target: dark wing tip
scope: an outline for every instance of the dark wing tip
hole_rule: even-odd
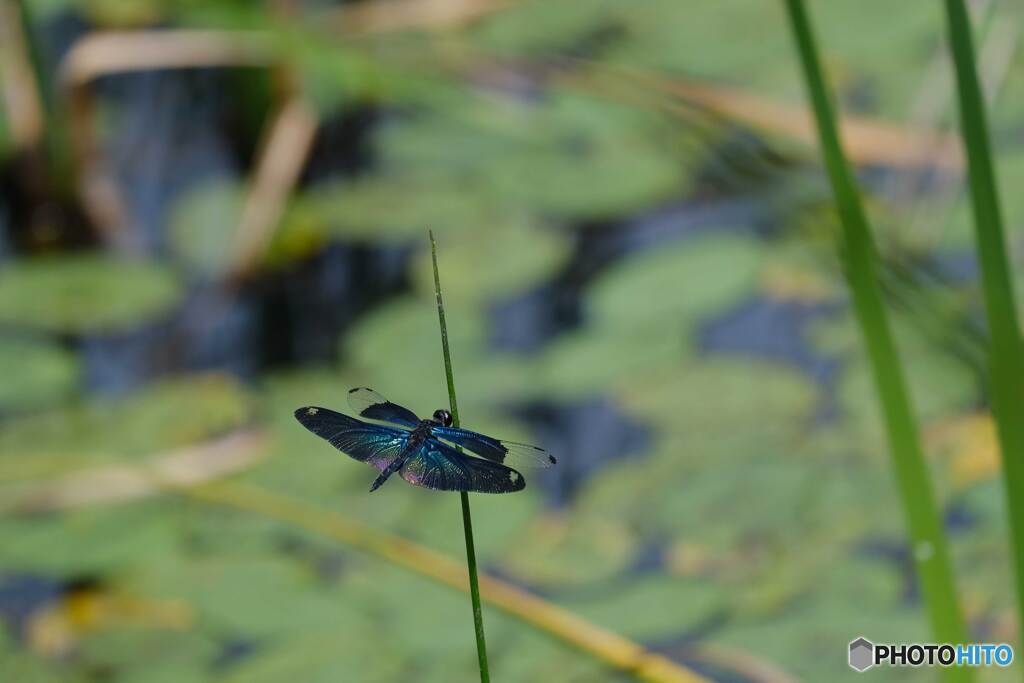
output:
[[[300,422],[304,424],[311,418],[317,415],[321,408],[313,406],[300,407],[294,411],[295,418]]]
[[[521,473],[514,469],[503,466],[498,466],[507,470],[510,486],[506,486],[492,491],[497,493],[516,492],[523,490],[526,486],[526,482]]]
[[[557,462],[556,458],[552,455],[549,454],[548,457],[551,464],[556,464]]]
[[[358,391],[374,391],[368,387],[355,387],[351,389],[347,392],[350,394],[354,393]]]

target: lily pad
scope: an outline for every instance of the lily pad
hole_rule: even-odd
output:
[[[701,80],[718,84],[736,83],[779,99],[795,101],[802,96],[798,75],[791,67],[791,48],[783,8],[740,0],[705,5],[658,0],[653,2],[635,3],[616,12],[621,35],[604,54],[608,61],[643,72],[682,73]],[[847,106],[893,118],[907,115],[943,29],[941,13],[934,6],[921,13],[902,5],[886,15],[889,20],[880,30],[870,31],[876,23],[872,19],[891,9],[883,0],[876,0],[854,8],[833,2],[816,9],[814,19],[826,47],[826,62],[840,96],[847,95]],[[760,36],[741,45],[716,39],[723,34]]]
[[[182,289],[174,274],[166,267],[142,261],[129,261],[96,254],[54,256],[18,261],[0,270],[0,322],[74,334],[103,333],[131,328],[168,314],[182,297]]]
[[[251,407],[247,393],[232,379],[221,375],[208,375],[177,379],[157,384],[130,399],[93,401],[54,411],[9,420],[0,427],[0,473],[28,472],[47,476],[45,462],[53,460],[55,470],[50,474],[66,473],[69,461],[74,461],[78,467],[121,460],[127,457],[143,458],[159,451],[187,445],[218,436],[240,426],[249,418]]]
[[[469,185],[447,182],[442,175],[378,174],[357,179],[322,184],[301,194],[290,207],[281,230],[271,245],[273,254],[300,253],[304,244],[331,237],[349,239],[382,239],[392,241],[425,240],[428,228],[440,233],[482,229],[495,224],[511,221],[499,207]]]
[[[19,412],[53,403],[71,395],[78,385],[80,369],[77,356],[55,344],[39,339],[33,341],[11,338],[0,338],[0,364],[4,380],[0,385],[0,411]]]
[[[686,338],[684,326],[680,323],[674,328],[667,324],[665,330],[657,334],[632,334],[611,329],[607,326],[585,329],[560,337],[550,344],[543,353],[530,364],[529,371],[536,391],[553,399],[571,399],[594,394],[606,393],[619,383],[627,382],[636,377],[678,369],[691,359],[692,350]]]
[[[96,595],[91,617],[79,618],[82,623],[74,654],[77,666],[83,670],[103,670],[115,675],[118,682],[130,683],[151,680],[160,683],[201,683],[208,680],[208,663],[217,657],[219,644],[197,628],[198,615],[193,605],[180,601],[168,600],[160,595],[146,595],[123,591],[113,586]]]
[[[482,100],[456,114],[438,113],[389,125],[379,137],[383,165],[388,168],[402,169],[474,186],[505,206],[561,216],[592,217],[616,216],[678,196],[684,188],[683,164],[671,137],[671,129],[656,115],[627,106],[592,99],[579,95],[556,94],[535,104],[513,99]]]
[[[800,680],[819,681],[856,681],[860,675],[848,666],[845,657],[849,641],[859,634],[865,634],[876,642],[928,642],[928,631],[922,611],[917,607],[893,605],[887,609],[865,609],[858,597],[836,596],[820,593],[791,605],[785,612],[765,615],[758,619],[739,620],[726,626],[709,639],[709,645],[722,645],[778,663],[786,671]],[[871,671],[881,681],[928,681],[932,675],[926,668],[918,669],[881,667]],[[835,657],[822,657],[820,653],[833,651],[841,653]]]
[[[391,633],[395,653],[399,658],[414,661],[422,661],[434,659],[462,661],[462,666],[469,668],[475,664],[475,658],[464,656],[474,650],[473,628],[436,629],[437,624],[454,624],[471,626],[465,616],[470,604],[468,595],[460,591],[455,591],[405,569],[389,565],[382,565],[374,558],[369,558],[355,568],[342,589],[350,594],[353,606],[371,614],[379,610],[395,621],[387,625]],[[499,639],[510,631],[509,621],[504,618],[497,619],[498,611],[491,608],[487,616],[495,615],[493,637]],[[488,635],[492,635],[490,618],[487,620]],[[418,609],[410,610],[408,606],[414,603],[420,604]]]
[[[223,547],[211,549],[204,557],[185,558],[181,556],[169,557],[163,565],[151,564],[134,572],[128,584],[134,591],[159,594],[166,598],[202,606],[203,613],[223,630],[234,633],[243,633],[254,639],[277,638],[302,634],[314,630],[366,625],[369,616],[355,610],[340,610],[325,598],[326,591],[302,564],[289,557],[266,555],[261,558],[237,556],[232,549]],[[204,507],[202,514],[220,514],[220,509]]]
[[[346,361],[343,376],[349,386],[370,386],[389,398],[421,413],[429,413],[448,402],[436,304],[432,292],[383,305],[364,319],[348,336],[342,346],[342,356]],[[492,408],[530,392],[529,376],[522,371],[523,365],[520,361],[493,353],[487,349],[483,322],[480,315],[466,315],[463,310],[450,307],[446,310],[449,339],[460,405]]]
[[[202,185],[179,198],[174,206],[170,219],[170,228],[172,247],[179,258],[198,273],[207,277],[219,274],[229,266],[233,255],[233,247],[244,199],[244,187],[238,182],[224,180]]]
[[[436,305],[425,297],[403,299],[381,307],[366,318],[347,336],[342,351],[348,369],[356,376],[370,378],[374,389],[415,410],[423,410],[422,406],[436,406],[448,403]],[[469,357],[481,353],[483,330],[478,318],[465,316],[449,311],[447,323],[453,362],[456,368],[464,368]]]
[[[631,576],[610,591],[610,595],[602,595],[592,599],[568,598],[565,606],[584,618],[619,634],[643,642],[651,642],[684,633],[717,616],[726,609],[728,602],[722,587],[708,581],[661,576]]]
[[[911,402],[919,419],[926,421],[961,412],[974,404],[977,391],[977,377],[971,368],[924,336],[907,320],[894,316],[894,332],[897,350],[909,385]],[[849,360],[841,378],[838,390],[841,411],[861,432],[861,439],[869,435],[873,443],[881,444],[884,436],[876,390],[852,314],[843,317],[821,322],[814,334],[821,344],[833,350],[841,350]]]
[[[1,650],[4,660],[4,674],[14,680],[36,683],[83,683],[88,680],[85,676],[80,676],[65,667],[53,662],[47,661],[40,657],[27,652],[16,650],[8,653]]]
[[[468,31],[470,39],[492,53],[518,58],[563,54],[595,37],[607,36],[611,40],[622,39],[622,5],[612,0],[585,0],[568,3],[549,3],[542,0],[530,0],[517,3],[480,21]]]
[[[589,309],[597,334],[607,334],[611,331],[636,337],[652,334],[668,334],[691,327],[703,317],[735,300],[755,285],[760,257],[759,245],[750,238],[721,235],[683,241],[629,258],[600,279],[591,290]]]
[[[446,305],[454,311],[478,313],[483,305],[496,298],[514,291],[523,291],[551,278],[568,259],[572,245],[569,235],[550,228],[531,225],[526,221],[515,225],[509,216],[509,221],[480,223],[473,228],[438,237],[438,256]],[[413,265],[413,275],[418,290],[428,292],[434,289],[433,271],[430,249],[424,248],[417,252]]]
[[[636,679],[628,673],[615,670],[596,658],[585,656],[577,649],[538,630],[524,628],[518,622],[498,641],[488,638],[488,652],[491,672],[499,672],[502,678],[511,681],[600,681],[604,683],[630,683]],[[495,610],[486,611],[486,628],[489,635]],[[451,678],[442,673],[436,677],[436,683],[447,683]]]
[[[339,41],[332,32],[308,31],[307,27],[282,23],[257,10],[256,14],[264,29],[277,40],[280,53],[286,54],[301,74],[304,95],[326,118],[356,102],[370,102],[376,104],[409,106],[442,103],[455,107],[463,96],[464,84],[440,71],[430,59],[422,60],[423,53],[432,49],[423,43],[422,37],[405,32],[390,32],[376,33],[372,41],[348,40]]]
[[[576,585],[608,579],[627,567],[637,549],[637,538],[622,520],[577,514],[565,517],[559,516],[540,517],[529,527],[524,529],[520,541],[509,544],[502,560],[503,569],[513,576],[530,584],[552,586],[567,584]]]
[[[321,633],[293,639],[267,647],[264,651],[237,666],[230,674],[217,679],[219,683],[274,683],[284,680],[297,680],[312,683],[329,683],[354,677],[368,683],[382,683],[403,677],[403,662],[388,652],[375,647],[368,636],[373,633],[383,640],[386,636],[383,632],[371,631],[356,640],[350,636],[357,631],[349,631],[347,636],[332,635]]]
[[[433,491],[408,486],[404,481],[388,482],[393,498],[403,497],[408,500],[408,507],[402,517],[394,520],[389,530],[453,557],[461,557],[465,551],[461,512],[458,494]],[[487,529],[487,533],[478,535],[475,541],[478,562],[487,563],[503,556],[509,547],[517,545],[542,506],[536,470],[524,469],[523,474],[527,481],[527,490],[507,495],[472,496],[473,523],[476,528]],[[369,500],[362,513],[370,516],[369,521],[376,524],[374,512],[378,501]]]
[[[121,572],[134,565],[144,563],[148,557],[171,557],[180,538],[180,528],[167,501],[149,500],[124,508],[97,508],[85,509],[50,518],[20,518],[0,517],[0,536],[5,539],[5,564],[23,571],[37,571],[64,577],[87,576],[103,576],[109,573]]]
[[[746,425],[757,433],[793,434],[803,431],[810,423],[817,404],[817,387],[796,370],[763,361],[714,358],[690,362],[673,371],[662,371],[632,378],[616,387],[616,396],[628,411],[670,433],[694,436],[718,436],[732,433],[736,424]]]

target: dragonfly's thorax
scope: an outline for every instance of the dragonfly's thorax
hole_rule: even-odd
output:
[[[428,438],[432,435],[432,428],[438,424],[431,420],[421,420],[415,428],[411,432],[407,444],[407,449],[413,451],[421,445]]]

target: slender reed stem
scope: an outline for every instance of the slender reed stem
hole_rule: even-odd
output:
[[[1024,488],[1024,353],[1005,244],[1004,230],[983,99],[976,68],[969,16],[962,0],[947,0],[945,4],[957,86],[962,133],[968,161],[970,190],[986,312],[991,341],[987,348],[990,375],[991,397],[1003,459],[1003,469],[1009,510],[1011,545],[1013,549],[1020,624],[1024,624]]]
[[[468,492],[460,492],[467,558],[467,564],[481,682],[489,683],[489,673],[481,604]],[[458,427],[460,423],[453,374],[437,259],[436,243],[431,230],[429,234],[437,305],[446,377],[453,425]]]
[[[820,145],[834,194],[842,227],[842,254],[853,303],[877,389],[897,482],[903,505],[917,570],[933,635],[938,642],[965,643],[966,629],[958,606],[945,538],[924,460],[902,368],[897,354],[884,307],[875,261],[876,251],[854,176],[841,147],[835,116],[821,69],[813,34],[802,0],[785,0],[790,22],[817,125]],[[968,681],[974,678],[969,669],[955,667],[943,670],[946,680]]]

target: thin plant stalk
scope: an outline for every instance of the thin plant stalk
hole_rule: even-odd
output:
[[[468,574],[481,683],[489,683],[489,673],[478,577],[468,492],[460,492],[467,558]],[[453,374],[445,315],[438,268],[436,244],[432,231],[429,234],[437,305],[445,370],[453,425],[457,428],[460,423]]]
[[[975,61],[969,15],[962,0],[945,0],[948,29],[956,75],[961,127],[968,163],[970,193],[974,219],[984,301],[991,341],[987,349],[990,375],[991,401],[1001,450],[1010,521],[1010,539],[1013,550],[1019,615],[1019,623],[1024,624],[1024,487],[1024,353],[1005,243],[1005,237],[984,103]]]
[[[924,459],[902,367],[898,357],[884,306],[876,265],[876,250],[854,176],[841,147],[834,111],[822,72],[813,34],[802,0],[786,0],[788,15],[817,125],[820,145],[837,206],[842,230],[842,254],[854,309],[862,334],[880,403],[897,483],[905,514],[917,571],[933,636],[938,642],[965,643],[966,629],[957,601],[945,536]],[[968,681],[974,678],[968,668],[953,667],[944,669],[945,680]]]

